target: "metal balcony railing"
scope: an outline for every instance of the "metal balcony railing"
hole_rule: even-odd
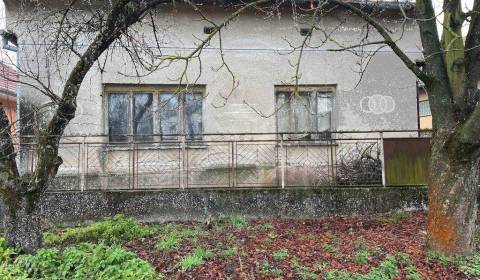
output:
[[[337,131],[326,133],[287,133],[213,134],[196,135],[193,139],[185,135],[151,135],[151,141],[135,141],[135,136],[126,137],[127,142],[110,142],[107,135],[63,136],[59,150],[59,156],[64,160],[50,186],[50,190],[111,190],[134,189],[189,188],[211,188],[215,187],[234,188],[256,187],[347,186],[384,186],[388,184],[385,164],[384,139],[425,139],[429,134],[422,135],[417,131],[363,131],[355,132]],[[36,149],[35,138],[26,136],[20,141],[21,166],[25,173],[35,172],[36,164]]]

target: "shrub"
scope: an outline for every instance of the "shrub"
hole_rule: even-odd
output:
[[[141,280],[159,279],[154,270],[147,262],[140,259],[134,254],[123,249],[117,245],[109,246],[101,244],[82,243],[75,246],[68,247],[63,250],[52,248],[39,249],[35,255],[22,255],[17,258],[15,262],[11,265],[4,263],[0,267],[0,273],[1,279],[96,279],[100,280],[107,279],[143,279]],[[8,278],[13,275],[14,277]]]
[[[84,279],[96,279],[100,280],[113,279],[129,279],[152,280],[160,278],[146,261],[140,259],[134,254],[123,249],[117,245],[110,246],[102,244],[81,243],[75,246],[66,247],[62,250],[54,248],[44,248],[39,250],[33,255],[17,255],[14,249],[7,247],[4,238],[0,238],[0,256],[2,256],[0,264],[0,279],[11,280],[42,279],[63,279],[67,280]]]
[[[107,218],[102,221],[85,226],[73,228],[69,228],[63,231],[57,233],[51,232],[47,232],[44,236],[45,244],[50,245],[65,243],[76,243],[85,242],[100,243],[113,244],[118,242],[144,238],[155,234],[156,230],[154,227],[138,224],[131,218],[126,218],[122,215],[117,215],[112,218]]]

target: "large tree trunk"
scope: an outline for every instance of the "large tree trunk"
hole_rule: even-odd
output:
[[[440,148],[434,142],[432,152],[429,193],[427,225],[427,247],[431,250],[452,256],[457,255],[468,255],[473,253],[475,249],[475,244],[474,239],[475,235],[477,211],[477,200],[479,177],[479,168],[478,161],[473,156],[469,159],[462,161],[449,160],[448,153]]]
[[[38,201],[40,196],[27,194],[28,195],[20,195],[9,195],[4,198],[4,227],[5,231],[4,235],[8,244],[21,250],[28,253],[34,252],[42,246],[42,234],[40,209]]]

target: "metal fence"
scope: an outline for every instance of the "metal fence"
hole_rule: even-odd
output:
[[[301,134],[205,134],[191,141],[184,135],[174,135],[175,140],[161,141],[162,135],[153,135],[151,142],[136,142],[132,136],[128,142],[110,142],[106,135],[90,136],[64,136],[58,153],[63,160],[56,177],[50,185],[50,190],[98,190],[180,188],[202,188],[223,187],[234,188],[257,187],[335,186],[386,186],[383,142],[386,137],[407,138],[426,137],[415,131],[369,131],[367,132],[333,132],[326,134],[307,133]],[[23,155],[21,164],[26,172],[34,172],[36,164],[36,144],[22,144],[21,151]]]

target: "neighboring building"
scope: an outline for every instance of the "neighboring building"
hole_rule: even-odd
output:
[[[281,17],[262,18],[253,10],[240,15],[222,34],[224,57],[239,84],[229,96],[229,91],[232,87],[231,75],[225,68],[217,69],[223,63],[218,51],[219,43],[217,38],[202,53],[202,74],[196,83],[180,94],[176,93],[178,81],[172,78],[183,72],[183,65],[172,65],[144,77],[135,77],[135,72],[125,52],[117,49],[115,55],[104,64],[95,64],[83,82],[79,93],[77,115],[68,127],[67,135],[88,135],[82,141],[93,142],[85,146],[71,144],[78,150],[61,151],[64,162],[59,172],[75,174],[82,173],[87,176],[75,184],[86,184],[93,188],[106,188],[128,186],[154,187],[183,186],[236,186],[249,185],[270,186],[284,180],[299,185],[322,185],[322,175],[332,180],[339,176],[334,166],[348,157],[341,140],[333,143],[316,132],[403,130],[414,131],[418,129],[416,78],[389,48],[380,49],[370,61],[359,84],[358,57],[350,52],[331,52],[326,50],[339,46],[329,41],[319,49],[307,49],[303,54],[300,70],[301,75],[298,97],[290,98],[294,89],[292,78],[295,70],[290,62],[297,58],[298,52],[288,53],[289,43],[298,45],[305,37],[289,15],[289,8],[284,6]],[[186,5],[177,3],[175,7],[158,9],[155,14],[156,27],[162,31],[165,53],[186,52],[203,38],[210,25]],[[401,39],[397,42],[413,59],[421,57],[418,27],[413,19],[405,21],[396,3],[374,1],[383,8],[378,17]],[[336,42],[346,45],[356,44],[364,21],[337,7],[329,14],[321,17],[321,25],[335,32]],[[54,90],[60,92],[66,73],[63,68],[58,71],[42,68],[41,78],[49,74],[49,82]],[[214,4],[206,4],[201,7],[214,21],[219,22],[233,10]],[[34,106],[44,105],[47,99],[27,87],[22,86],[22,96]],[[13,30],[19,35],[21,63],[32,52],[31,37],[23,38],[21,30]],[[277,142],[279,135],[259,135],[260,133],[303,133],[293,136],[287,135],[284,140],[312,140],[285,147]],[[7,26],[17,13],[15,1],[6,2]],[[238,134],[229,138],[233,142],[208,142],[214,139],[213,134]],[[194,60],[186,74],[195,81],[199,64]],[[323,33],[314,31],[311,45],[318,45]],[[137,172],[134,182],[120,178],[127,172]],[[403,10],[413,18],[414,7],[409,3]],[[376,148],[369,152],[378,158],[378,141],[371,141]],[[349,143],[361,153],[366,149]],[[271,142],[248,144],[250,140]],[[224,176],[236,167],[235,175]],[[345,21],[338,27],[339,18]]]
[[[7,116],[10,122],[11,123],[15,123],[16,119],[16,83],[18,76],[15,70],[11,67],[5,64],[0,62],[0,104],[4,109]],[[12,126],[12,132],[14,129]]]
[[[418,107],[419,129],[422,130],[431,130],[432,128],[432,118],[429,101],[428,94],[423,86],[419,86],[418,91]]]

